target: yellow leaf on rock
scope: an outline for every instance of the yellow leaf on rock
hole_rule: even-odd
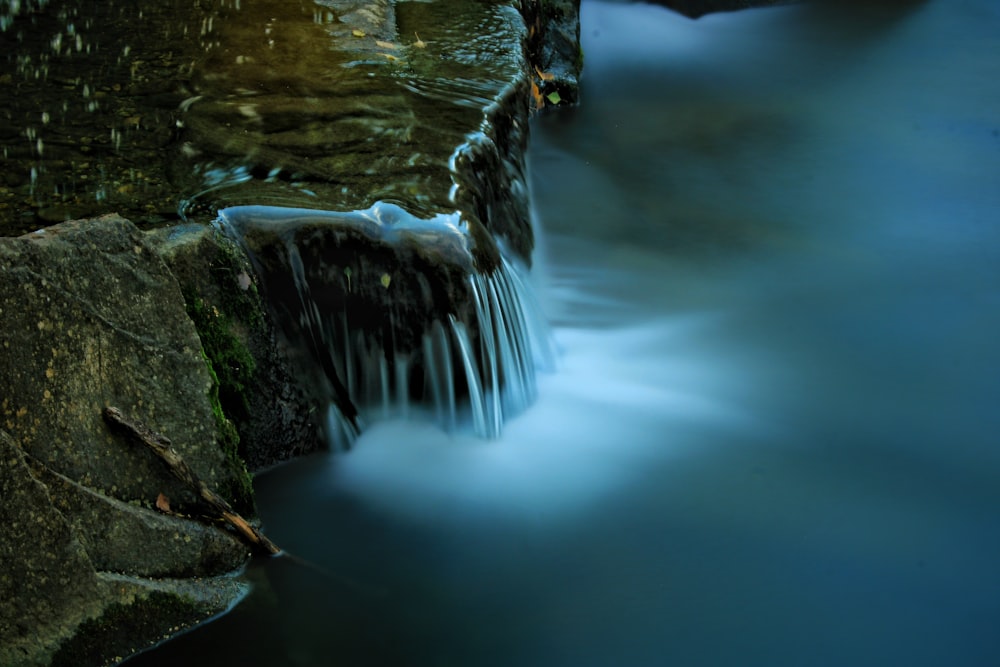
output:
[[[172,513],[170,506],[168,497],[163,494],[164,493],[159,493],[157,498],[155,502],[157,509],[164,513]]]
[[[352,31],[352,35],[356,37],[364,37],[367,35],[366,34],[363,30],[359,29],[353,29]]]
[[[415,32],[414,34],[416,38],[417,41],[412,44],[417,48],[424,48],[426,47],[426,43],[422,40],[420,39],[419,35]]]
[[[394,50],[398,48],[398,46],[391,42],[380,40],[376,40],[376,45],[382,48],[390,49]]]
[[[547,81],[554,80],[555,75],[551,73],[541,71],[536,65],[535,70],[539,77],[543,81]]]
[[[545,99],[541,94],[539,89],[535,82],[531,81],[531,94],[537,109],[542,109],[545,105]]]

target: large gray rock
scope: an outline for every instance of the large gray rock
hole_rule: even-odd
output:
[[[66,223],[20,238],[0,239],[0,314],[5,320],[5,341],[0,353],[0,377],[6,378],[0,394],[0,415],[3,425],[26,453],[65,477],[119,499],[151,504],[161,491],[182,505],[188,495],[179,483],[165,476],[161,463],[144,451],[137,451],[107,430],[100,411],[110,404],[171,438],[180,453],[208,483],[245,509],[249,507],[245,472],[233,456],[236,442],[229,441],[226,425],[209,400],[213,384],[195,328],[187,315],[177,282],[131,222],[114,215],[93,220]]]
[[[111,597],[110,592],[101,584],[80,540],[70,528],[64,516],[54,507],[48,489],[32,475],[22,451],[4,430],[0,432],[0,519],[4,530],[0,531],[0,561],[3,565],[0,574],[0,665],[44,665],[59,642],[71,635],[74,628],[85,619],[96,616]]]
[[[149,509],[161,493],[169,497],[175,509],[197,512],[194,496],[170,475],[159,459],[110,432],[101,417],[102,407],[114,405],[166,435],[201,477],[246,510],[252,506],[245,469],[232,452],[231,429],[212,403],[214,384],[176,281],[136,228],[124,218],[109,216],[95,220],[66,223],[26,237],[0,239],[0,314],[6,322],[0,354],[0,485],[2,489],[0,545],[4,565],[0,580],[0,665],[45,665],[65,642],[77,643],[100,630],[114,646],[136,649],[182,624],[189,624],[225,609],[240,592],[227,583],[222,594],[192,596],[186,585],[165,583],[164,577],[206,577],[232,571],[246,562],[247,549],[227,532]],[[115,632],[100,620],[136,606],[148,617],[145,625]]]

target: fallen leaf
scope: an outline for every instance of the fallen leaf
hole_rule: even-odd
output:
[[[171,510],[168,497],[163,494],[164,493],[159,493],[155,503],[156,508],[162,512],[168,514],[172,514],[172,510]]]
[[[535,104],[535,109],[540,109],[545,106],[545,99],[541,94],[539,88],[535,82],[531,82],[531,94]]]
[[[546,97],[550,103],[555,105],[560,104],[561,98],[557,91],[553,91],[546,96]]]
[[[356,37],[364,37],[367,35],[366,34],[363,30],[359,29],[353,29],[352,31],[352,35]]]
[[[391,280],[390,274],[382,274],[380,281],[384,288],[388,288],[390,284]]]
[[[550,81],[555,79],[555,75],[551,73],[541,71],[536,65],[535,70],[539,77],[543,81]]]
[[[417,41],[413,43],[413,47],[414,46],[418,48],[424,48],[426,47],[426,43],[420,39],[418,34],[415,32],[414,34],[417,40]]]
[[[380,47],[393,50],[400,48],[397,45],[391,42],[380,40],[376,40],[375,44]]]

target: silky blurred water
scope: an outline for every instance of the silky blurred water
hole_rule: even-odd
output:
[[[535,206],[542,233],[535,276],[560,352],[558,371],[540,377],[538,402],[493,441],[446,434],[420,422],[389,422],[370,429],[346,456],[315,456],[259,477],[259,506],[270,537],[300,558],[256,562],[248,571],[256,592],[234,612],[136,660],[137,664],[648,666],[984,666],[1000,664],[1000,143],[1000,9],[990,0],[934,0],[910,3],[821,3],[686,20],[659,7],[584,1],[582,34],[587,61],[580,108],[540,116],[533,129],[531,160]]]

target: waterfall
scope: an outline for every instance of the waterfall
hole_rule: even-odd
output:
[[[488,272],[477,271],[471,252],[472,244],[457,213],[422,221],[393,205],[380,203],[365,211],[345,213],[259,206],[234,207],[221,210],[216,224],[242,245],[255,265],[266,298],[307,393],[326,413],[326,431],[332,446],[346,449],[367,423],[394,417],[430,419],[448,432],[469,428],[482,438],[498,438],[506,421],[526,409],[536,397],[536,370],[553,366],[551,338],[523,266],[500,253],[500,261]]]

